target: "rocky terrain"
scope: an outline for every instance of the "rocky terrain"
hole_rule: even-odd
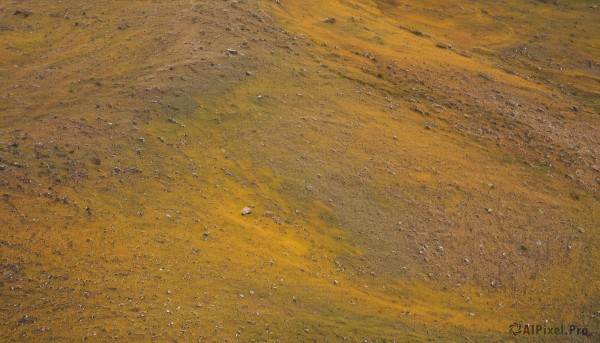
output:
[[[535,338],[539,341],[594,342],[599,338],[600,294],[600,165],[598,160],[600,119],[600,14],[597,1],[423,1],[365,0],[299,1],[284,0],[36,2],[0,0],[0,323],[0,341],[164,341],[251,342],[518,341],[509,331],[509,324],[575,325],[589,330],[587,335]]]

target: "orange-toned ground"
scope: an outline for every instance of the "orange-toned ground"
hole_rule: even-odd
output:
[[[595,342],[600,329],[599,170],[600,86],[600,11],[595,1],[390,1],[349,0],[261,1],[113,1],[0,2],[0,323],[0,341],[182,341],[274,342],[405,341],[476,342],[521,340],[507,331],[512,322],[586,327],[590,335],[559,337],[565,341]],[[552,337],[537,337],[542,341],[561,341]]]

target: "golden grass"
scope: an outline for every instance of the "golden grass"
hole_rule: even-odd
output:
[[[0,4],[3,25],[1,74],[0,184],[1,253],[2,340],[67,341],[83,339],[245,341],[509,341],[508,325],[516,321],[597,327],[598,287],[598,206],[595,155],[597,140],[597,36],[593,20],[580,23],[581,36],[574,36],[568,27],[574,18],[599,16],[585,1],[558,6],[510,1],[501,6],[478,1],[357,1],[306,1],[268,2],[137,1],[96,4],[73,2],[28,5],[31,16],[12,15],[21,4]],[[573,40],[564,55],[557,42]],[[529,42],[556,26],[541,42]],[[249,216],[239,214],[246,205],[253,209]],[[553,57],[543,62],[536,54]]]

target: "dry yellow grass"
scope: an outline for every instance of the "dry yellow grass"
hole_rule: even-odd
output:
[[[599,295],[598,209],[598,12],[592,1],[561,3],[507,1],[500,5],[482,1],[373,1],[367,0],[285,1],[129,1],[40,3],[0,2],[0,184],[2,188],[0,246],[1,341],[147,340],[202,341],[511,341],[507,326],[514,322],[577,325],[593,332],[581,341],[597,339]],[[240,211],[248,205],[253,213],[243,216]]]

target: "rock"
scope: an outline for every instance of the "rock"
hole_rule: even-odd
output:
[[[247,215],[251,214],[251,210],[252,211],[250,207],[244,207],[241,211],[241,215]]]
[[[425,129],[431,130],[432,129],[437,128],[437,124],[432,122],[426,122],[425,125]]]
[[[18,325],[20,325],[29,324],[35,322],[35,319],[27,315],[24,316],[18,320]]]
[[[126,169],[126,172],[133,173],[142,173],[142,172],[141,168],[135,167],[130,167]]]
[[[237,55],[240,53],[237,50],[229,48],[229,49],[226,50],[227,54],[232,55]]]
[[[31,15],[32,13],[28,10],[17,9],[13,14],[14,15],[20,15],[24,17],[27,17]]]
[[[326,18],[322,21],[325,23],[334,24],[336,21],[336,19],[334,18]]]
[[[578,112],[579,110],[578,106],[573,105],[572,108],[572,109],[574,112]]]

